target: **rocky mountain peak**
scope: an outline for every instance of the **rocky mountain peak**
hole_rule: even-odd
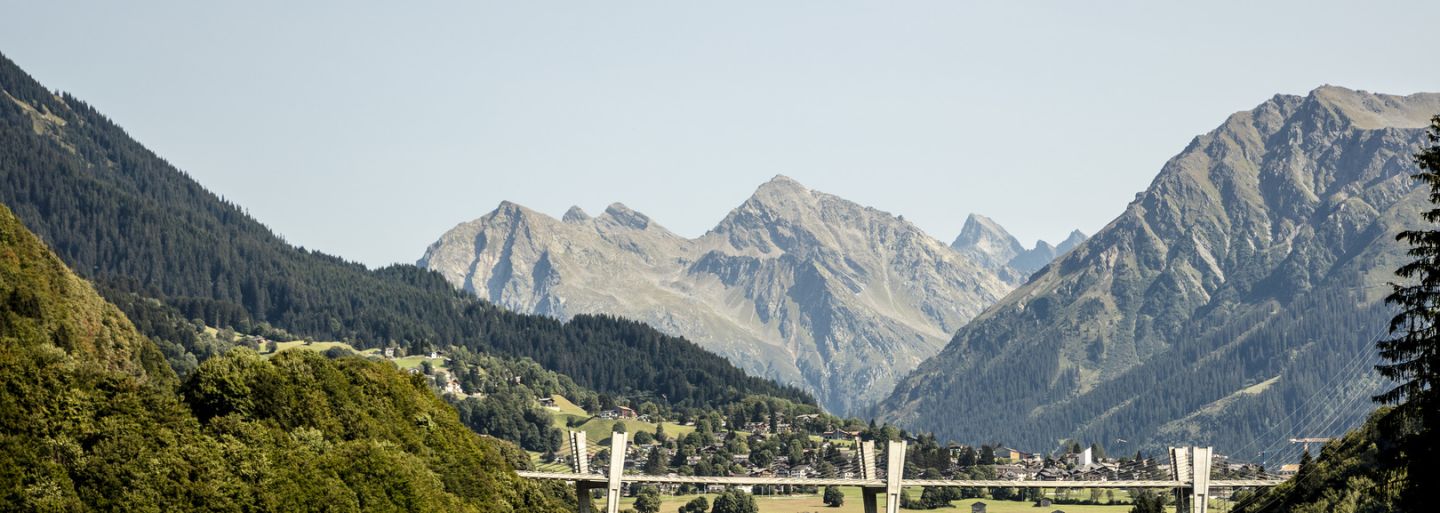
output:
[[[814,198],[815,193],[795,180],[783,175],[777,175],[769,181],[759,186],[752,196],[739,208],[766,212],[775,217],[785,218],[794,217],[799,211],[812,209],[815,203]]]
[[[622,203],[616,202],[607,207],[602,216],[611,220],[620,225],[638,230],[643,230],[647,228],[651,225],[651,219],[647,216],[631,209]]]
[[[792,178],[782,174],[777,174],[768,181],[757,188],[757,192],[762,191],[782,191],[790,193],[808,193],[809,189],[802,184]]]
[[[616,202],[591,220],[576,207],[564,216],[565,223],[535,218],[523,223],[497,222],[461,225],[430,247],[420,264],[437,271],[457,286],[511,309],[563,318],[580,314],[605,313],[640,320],[667,332],[686,337],[729,358],[750,371],[812,390],[825,407],[837,412],[850,412],[888,391],[895,378],[937,351],[952,332],[1018,283],[956,253],[897,216],[808,188],[782,174],[765,183],[707,234],[694,241],[672,234],[643,214]]]
[[[1311,91],[1305,98],[1306,102],[1318,104],[1361,129],[1394,128],[1421,128],[1429,125],[1430,118],[1440,111],[1440,94],[1430,93],[1421,93],[1405,96],[1374,93],[1326,84]]]
[[[1065,438],[1132,440],[1136,447],[1161,447],[1179,440],[1212,444],[1222,451],[1254,442],[1257,434],[1234,426],[1260,425],[1282,417],[1287,397],[1335,397],[1338,404],[1365,400],[1371,391],[1363,379],[1333,374],[1348,360],[1373,353],[1374,332],[1391,314],[1378,290],[1405,255],[1393,239],[1424,207],[1425,195],[1407,176],[1415,170],[1411,155],[1424,140],[1426,119],[1440,111],[1440,94],[1382,95],[1326,85],[1304,96],[1277,95],[1250,110],[1232,114],[1215,130],[1199,136],[1165,164],[1149,188],[1090,241],[1076,247],[958,331],[946,349],[900,383],[880,409],[880,418],[947,435],[977,440],[1019,437],[1020,443],[1043,444]],[[1317,427],[1283,420],[1275,432],[1313,432]],[[1334,413],[1358,421],[1369,405]],[[952,404],[978,404],[957,415]]]
[[[986,216],[972,213],[967,218],[958,237],[951,243],[951,248],[958,251],[977,254],[998,262],[1006,262],[1025,249],[1018,240],[1000,225]]]
[[[579,223],[590,220],[591,218],[580,206],[572,206],[563,214],[562,221],[569,223]]]
[[[1056,248],[1057,253],[1062,254],[1067,252],[1086,240],[1087,236],[1079,230],[1073,230]]]

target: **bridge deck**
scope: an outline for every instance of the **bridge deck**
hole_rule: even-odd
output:
[[[878,488],[885,486],[885,481],[837,478],[793,478],[734,476],[678,476],[624,475],[624,482],[645,483],[695,484],[738,486],[761,485],[822,486],[853,486]],[[905,479],[904,486],[996,488],[1177,488],[1189,486],[1187,482],[1168,480],[1065,481],[963,480],[915,480]],[[573,473],[520,471],[519,476],[533,479],[596,483],[607,483],[607,477],[596,474],[577,474]],[[1211,480],[1210,487],[1250,487],[1273,486],[1283,481],[1277,480],[1254,479],[1250,480]]]

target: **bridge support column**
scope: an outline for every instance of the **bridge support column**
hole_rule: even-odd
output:
[[[864,513],[878,513],[878,504],[877,497],[881,490],[874,488],[863,488],[863,507]]]
[[[1177,511],[1183,513],[1208,513],[1208,505],[1210,497],[1210,477],[1213,453],[1213,448],[1186,447],[1170,449],[1172,468],[1171,473],[1172,479],[1189,485],[1177,490]]]
[[[627,433],[612,433],[611,442],[610,466],[608,470],[608,478],[606,498],[606,513],[619,513],[619,503],[622,487],[622,478],[627,447]]]
[[[1171,467],[1170,474],[1171,480],[1187,484],[1190,480],[1190,474],[1192,470],[1189,459],[1190,455],[1188,447],[1170,447],[1169,452]],[[1188,506],[1189,499],[1184,487],[1173,490],[1174,497],[1177,505],[1177,513],[1182,513]]]
[[[594,507],[591,495],[591,491],[595,489],[605,487],[597,483],[581,481],[575,483],[576,490],[577,510],[578,513],[594,513]]]
[[[1192,485],[1190,489],[1191,513],[1208,513],[1208,505],[1210,497],[1210,477],[1213,448],[1208,447],[1202,448],[1197,447],[1192,449]]]
[[[875,446],[873,441],[863,441],[856,437],[856,444],[858,455],[860,475],[861,480],[874,480],[878,479],[875,454]],[[878,502],[877,497],[883,490],[879,488],[866,487],[862,488],[863,509],[864,513],[878,513]]]
[[[571,471],[577,474],[589,474],[587,449],[586,442],[586,433],[582,431],[571,431],[569,434],[569,440],[571,455]]]
[[[904,494],[903,485],[904,460],[907,447],[907,443],[903,441],[891,441],[888,446],[887,455],[886,500],[886,513],[899,513],[901,493]]]

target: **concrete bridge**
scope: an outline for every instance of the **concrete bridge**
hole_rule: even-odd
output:
[[[585,432],[572,432],[569,437],[572,457],[570,472],[548,472],[520,471],[519,476],[531,479],[575,482],[580,513],[590,513],[590,492],[596,489],[606,489],[605,513],[619,513],[619,501],[624,483],[651,483],[741,486],[765,485],[814,486],[852,486],[861,488],[865,513],[878,513],[879,497],[884,496],[885,512],[898,513],[903,487],[1022,488],[1141,488],[1170,490],[1176,492],[1181,512],[1207,513],[1213,488],[1266,487],[1282,483],[1279,479],[1214,480],[1210,478],[1213,453],[1211,448],[1186,447],[1170,449],[1171,479],[1158,480],[1068,481],[1020,480],[933,480],[903,478],[906,442],[889,442],[884,475],[880,474],[876,465],[874,442],[859,442],[859,476],[855,478],[805,478],[738,476],[733,477],[624,474],[627,439],[626,433],[612,433],[609,467],[604,474],[591,473],[586,452]]]

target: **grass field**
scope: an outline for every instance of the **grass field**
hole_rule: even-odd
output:
[[[276,351],[266,354],[274,354],[283,351],[293,349],[301,349],[322,352],[337,347],[344,348],[362,355],[367,356],[373,355],[378,353],[377,349],[358,350],[346,343],[342,342],[317,342],[307,345],[302,341],[289,341],[285,342],[273,342]]]
[[[559,410],[556,414],[578,416],[588,416],[587,412],[582,408],[561,395],[556,394],[551,396]]]
[[[587,442],[608,445],[614,424],[618,420],[591,418],[587,415],[564,414],[563,410],[554,415],[555,426],[563,430],[576,430],[585,432]],[[642,431],[655,432],[656,424],[631,419],[621,420],[625,425],[627,433],[633,436],[637,432]],[[664,421],[664,430],[667,436],[673,437],[687,435],[695,430],[695,426],[686,426]],[[567,423],[572,419],[588,419],[584,423],[574,427],[568,427]]]

